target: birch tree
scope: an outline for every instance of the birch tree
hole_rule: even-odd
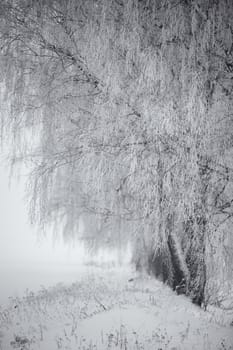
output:
[[[212,293],[212,302],[217,298],[223,282],[232,280],[232,238],[230,234],[232,222],[232,80],[233,68],[232,21],[233,7],[230,1],[159,1],[119,0],[57,1],[5,1],[1,2],[1,91],[2,137],[12,137],[12,162],[19,160],[29,161],[33,168],[29,184],[31,220],[43,226],[54,222],[63,228],[64,236],[68,238],[77,232],[81,217],[87,229],[85,235],[99,247],[110,242],[113,246],[130,241],[135,253],[133,259],[136,265],[163,277],[174,289],[185,279],[185,293],[200,305]],[[217,273],[212,268],[218,261],[221,267]]]

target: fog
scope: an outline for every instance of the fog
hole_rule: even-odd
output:
[[[49,286],[62,281],[69,283],[75,281],[82,272],[82,267],[76,267],[84,261],[84,249],[80,244],[65,246],[61,238],[54,240],[52,233],[43,234],[38,232],[38,229],[33,227],[29,224],[26,205],[24,198],[24,177],[22,176],[20,181],[12,180],[9,188],[8,170],[1,166],[0,171],[0,274],[0,304],[7,302],[9,296],[21,296],[26,289],[36,290],[43,286]]]
[[[72,283],[80,279],[85,274],[90,272],[95,268],[90,265],[90,258],[81,242],[76,241],[71,244],[65,244],[61,237],[54,238],[53,232],[41,233],[36,227],[32,227],[29,223],[24,191],[25,181],[25,175],[20,176],[19,181],[12,179],[9,187],[9,175],[7,169],[2,166],[0,169],[0,273],[0,304],[5,304],[9,301],[9,297],[22,297],[26,290],[36,291],[42,287],[48,287],[60,282],[65,283]],[[117,263],[119,258],[117,250],[109,252],[101,251],[95,256],[91,258],[91,262],[98,265],[109,263]],[[130,262],[130,249],[128,249],[124,263]]]
[[[44,287],[49,287],[61,282],[64,283],[72,283],[78,280],[83,275],[84,267],[75,265],[62,263],[61,264],[49,263],[37,263],[33,262],[28,264],[24,262],[25,263],[2,263],[0,267],[1,288],[0,297],[0,305],[6,305],[11,297],[22,297],[27,291],[31,291],[35,292]]]

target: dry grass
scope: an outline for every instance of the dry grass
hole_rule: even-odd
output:
[[[23,350],[51,350],[55,349],[78,350],[105,350],[109,349],[122,350],[166,350],[199,349],[208,350],[232,350],[231,341],[227,337],[227,330],[222,333],[220,327],[209,323],[209,315],[193,305],[184,297],[176,297],[169,288],[161,285],[159,281],[136,279],[130,284],[125,276],[121,277],[111,270],[103,274],[86,276],[83,280],[70,286],[58,285],[52,288],[43,289],[38,293],[27,292],[23,298],[12,298],[8,308],[0,309],[0,350],[16,349]],[[214,334],[219,334],[215,340],[212,339]],[[120,315],[119,319],[114,319]]]

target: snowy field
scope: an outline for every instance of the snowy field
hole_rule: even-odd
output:
[[[7,304],[9,295],[19,297],[23,296],[27,289],[34,292],[39,291],[43,287],[49,287],[58,283],[62,282],[66,284],[70,284],[80,279],[86,272],[87,268],[84,268],[82,265],[74,264],[52,262],[48,263],[27,262],[29,263],[21,262],[14,263],[4,262],[0,262],[0,279],[1,283],[0,290],[0,304]]]
[[[104,269],[96,267],[89,267],[84,274],[78,274],[78,281],[72,284],[59,284],[53,287],[43,288],[36,292],[27,292],[21,297],[11,298],[9,305],[0,307],[0,350],[7,350],[17,349],[24,350],[52,350],[63,349],[70,350],[119,349],[172,350],[185,349],[212,350],[216,349],[227,350],[233,349],[233,327],[227,325],[223,326],[221,320],[193,305],[186,297],[175,295],[168,287],[153,279],[136,275],[132,270],[124,268],[118,269]]]

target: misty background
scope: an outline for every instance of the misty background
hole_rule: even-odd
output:
[[[38,236],[38,229],[29,224],[28,215],[25,199],[25,184],[23,175],[20,180],[13,179],[9,180],[9,170],[4,163],[3,157],[1,157],[0,180],[0,209],[1,213],[0,224],[0,278],[1,282],[0,293],[0,302],[6,302],[8,296],[21,295],[27,288],[36,290],[42,285],[51,285],[60,281],[73,282],[77,277],[77,265],[82,261],[84,254],[81,244],[73,246],[64,245],[61,239],[56,239],[48,232],[46,236],[41,232]]]
[[[10,171],[5,158],[3,151],[1,155],[0,178],[0,255],[0,304],[7,304],[9,297],[21,297],[28,290],[36,291],[43,287],[49,287],[58,283],[72,283],[76,281],[92,270],[91,264],[117,264],[118,260],[118,252],[103,250],[91,256],[85,248],[82,242],[77,240],[64,244],[63,238],[50,230],[44,232],[36,226],[29,223],[27,204],[25,198],[26,174],[26,170],[20,172],[22,174],[15,178],[10,176]],[[130,250],[124,260],[130,262]]]

